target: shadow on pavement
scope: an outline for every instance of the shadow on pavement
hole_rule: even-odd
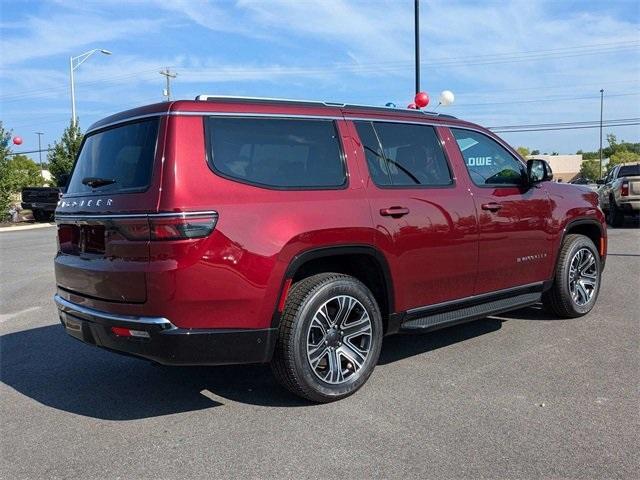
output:
[[[494,318],[504,320],[539,320],[544,321],[557,320],[570,321],[574,319],[561,317],[550,313],[545,312],[541,304],[537,304],[532,306],[496,315],[490,318]]]
[[[399,360],[428,352],[499,330],[502,324],[502,320],[495,318],[487,318],[422,334],[414,333],[389,336],[384,339],[381,355],[378,364],[385,365]]]
[[[163,367],[144,360],[119,355],[84,344],[67,336],[61,325],[51,325],[0,336],[0,380],[18,392],[48,406],[80,415],[108,420],[131,420],[206,409],[222,405],[220,398],[254,405],[297,407],[314,405],[287,392],[276,383],[267,365],[204,367]],[[385,364],[430,351],[498,330],[501,324],[501,320],[489,318],[424,335],[401,335],[385,338],[379,364]]]
[[[68,336],[61,325],[53,325],[3,335],[0,339],[0,379],[15,390],[45,405],[81,415],[110,420],[130,420],[205,409],[222,405],[217,396],[241,402],[271,406],[301,406],[310,404],[290,394],[276,384],[268,367],[263,365],[211,367],[163,367],[144,360],[115,354],[80,342]]]

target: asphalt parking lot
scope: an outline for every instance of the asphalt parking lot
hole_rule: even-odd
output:
[[[380,364],[363,390],[346,400],[327,405],[313,405],[293,397],[274,382],[268,367],[166,368],[105,352],[67,337],[59,323],[51,297],[54,292],[52,260],[55,250],[55,228],[0,233],[0,366],[1,478],[277,478],[638,478],[640,434],[640,228],[610,229],[609,257],[598,304],[589,316],[574,320],[557,320],[535,307],[422,336],[398,336],[385,339]]]

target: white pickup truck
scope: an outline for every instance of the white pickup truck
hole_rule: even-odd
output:
[[[598,182],[601,185],[598,191],[601,209],[607,214],[607,219],[610,225],[617,228],[623,224],[625,215],[632,215],[636,216],[640,215],[640,164],[639,162],[616,165],[604,179]]]

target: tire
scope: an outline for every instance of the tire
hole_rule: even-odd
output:
[[[342,399],[356,392],[367,380],[373,371],[380,355],[383,332],[381,313],[374,296],[364,284],[353,277],[336,273],[321,273],[304,279],[294,284],[289,293],[280,323],[279,334],[271,366],[274,374],[279,383],[296,395],[315,402],[324,403]],[[349,312],[345,318],[341,318],[340,312]]]
[[[35,222],[45,222],[46,220],[46,212],[43,212],[45,211],[38,209],[36,209],[32,211],[34,218]]]
[[[595,304],[598,296],[601,283],[601,261],[598,251],[592,241],[586,236],[575,234],[568,234],[563,241],[559,255],[552,287],[543,294],[542,300],[545,311],[552,312],[561,317],[568,318],[576,318],[589,313]]]
[[[610,199],[608,214],[607,219],[609,224],[613,227],[617,228],[622,226],[624,222],[624,214],[617,206],[614,199]]]

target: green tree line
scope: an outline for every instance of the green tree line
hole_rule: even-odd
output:
[[[31,186],[44,186],[44,179],[41,173],[41,167],[26,155],[19,154],[13,155],[11,143],[12,131],[6,129],[0,120],[0,222],[8,219],[10,206],[19,200],[19,193],[23,188]],[[47,157],[47,166],[53,177],[53,185],[62,185],[62,176],[70,172],[80,147],[83,137],[79,127],[70,124],[64,131],[60,139],[49,146],[50,150]]]

